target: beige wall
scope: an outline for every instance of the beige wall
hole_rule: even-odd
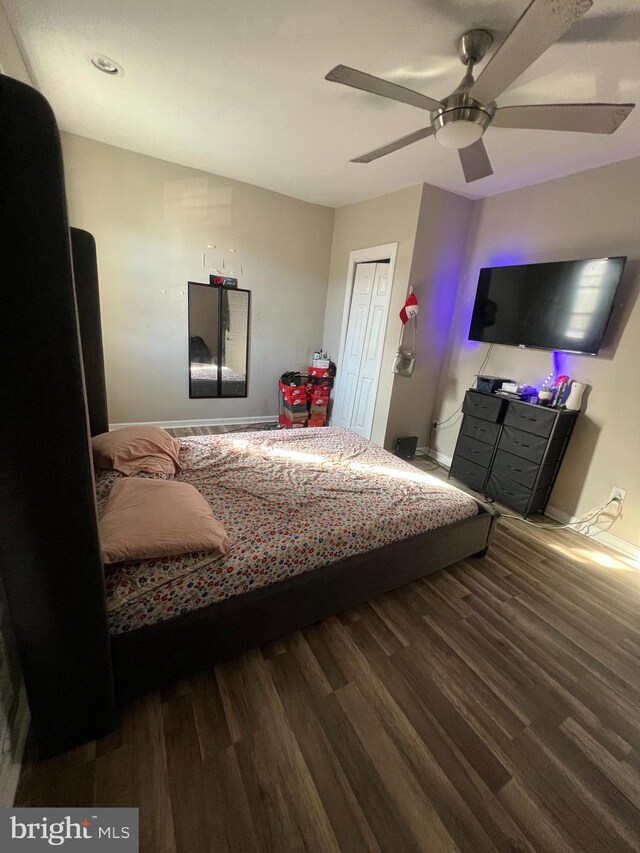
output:
[[[416,360],[413,375],[409,378],[394,376],[384,447],[392,450],[398,437],[417,434],[419,447],[428,444],[429,427],[432,422],[438,384],[449,341],[449,329],[456,298],[473,204],[471,200],[429,185],[424,184],[409,281],[419,302],[419,313],[417,319],[407,324],[404,345],[411,341],[411,323],[416,322],[415,346]]]
[[[636,300],[640,282],[640,159],[634,159],[482,200],[475,205],[469,240],[468,254],[451,328],[449,360],[442,377],[438,418],[446,418],[458,407],[484,357],[488,346],[467,342],[468,327],[479,270],[482,266],[628,254],[627,266],[605,344],[598,357],[566,355],[564,372],[593,387],[577,424],[549,505],[569,515],[578,515],[606,501],[614,484],[628,490],[623,515],[615,523],[610,533],[639,547],[640,541],[640,305]],[[552,368],[551,353],[496,345],[484,372],[536,385]],[[452,455],[459,427],[454,418],[455,427],[438,430],[436,449],[447,456]]]
[[[339,208],[335,212],[335,218],[324,327],[324,346],[334,360],[338,362],[341,329],[347,284],[349,256],[352,251],[397,242],[398,246],[381,371],[373,424],[372,441],[383,445],[393,385],[392,366],[397,347],[401,324],[398,315],[407,293],[422,193],[422,184],[393,193]]]
[[[7,17],[2,3],[0,1],[0,66],[4,74],[13,78],[21,81],[30,85],[34,85],[27,67],[22,56],[19,46]]]
[[[284,370],[303,368],[322,338],[334,210],[300,201],[269,191],[68,134],[62,134],[70,224],[89,230],[97,241],[107,385],[110,421],[116,423],[273,415],[277,409],[277,379]],[[252,291],[249,391],[248,399],[190,400],[188,394],[187,280],[208,281],[209,269],[202,269],[202,254],[208,243],[240,249],[244,271],[239,285]]]

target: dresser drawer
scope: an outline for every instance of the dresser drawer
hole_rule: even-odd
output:
[[[492,471],[499,475],[511,479],[529,489],[533,488],[537,476],[540,469],[539,464],[506,452],[502,450],[498,450],[493,462]]]
[[[489,476],[485,489],[486,493],[497,501],[513,509],[522,514],[526,512],[527,507],[532,496],[532,491],[520,484],[508,478],[504,477],[492,472]]]
[[[464,416],[461,433],[477,440],[494,446],[500,431],[500,425],[486,421],[467,415]]]
[[[450,476],[468,485],[472,488],[478,491],[482,491],[487,475],[487,468],[481,466],[475,463],[456,455],[452,463],[450,471]]]
[[[508,406],[504,421],[505,425],[509,425],[530,433],[541,436],[546,437],[550,435],[557,417],[557,413],[541,406],[534,406],[516,402],[510,402]]]
[[[493,446],[482,441],[479,441],[466,435],[460,434],[455,451],[456,456],[460,456],[484,467],[489,467],[493,452]]]
[[[494,396],[473,391],[466,391],[465,398],[462,409],[463,413],[473,416],[477,418],[493,422],[500,422],[502,413],[505,404],[505,400]]]
[[[544,455],[547,444],[547,439],[543,437],[537,436],[523,431],[510,426],[504,426],[498,447],[499,449],[535,463],[540,463]]]

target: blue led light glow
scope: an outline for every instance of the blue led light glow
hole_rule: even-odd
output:
[[[513,250],[510,251],[504,250],[491,255],[482,265],[484,267],[491,267],[514,266],[528,263],[529,260],[524,253]]]
[[[567,352],[554,350],[552,353],[552,363],[553,367],[551,372],[541,381],[535,385],[536,389],[539,391],[544,386],[551,387],[556,380],[557,376],[565,372],[565,365],[568,354]]]

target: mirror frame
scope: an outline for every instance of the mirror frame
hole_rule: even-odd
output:
[[[231,287],[211,282],[196,282],[188,281],[188,288],[187,311],[188,317],[188,345],[187,349],[188,359],[189,399],[241,399],[248,397],[249,361],[251,314],[251,291],[245,288]],[[218,394],[209,396],[194,395],[192,391],[191,366],[191,329],[190,298],[192,286],[207,287],[216,290],[218,294],[218,321],[216,349],[217,380],[216,385]],[[222,328],[221,324],[222,308],[222,294],[225,290],[230,293],[247,293],[247,336],[246,359],[245,389],[244,394],[222,394],[223,384],[221,371],[222,351]]]

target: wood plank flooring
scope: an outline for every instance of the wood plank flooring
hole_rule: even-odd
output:
[[[233,432],[240,432],[279,429],[277,421],[272,422],[262,422],[240,425],[236,424],[200,426],[192,427],[180,427],[170,428],[165,430],[175,437],[182,437],[194,435],[212,435],[223,434]]]
[[[510,520],[500,522],[488,557],[468,560],[175,685],[170,691],[150,695],[126,710],[120,731],[48,762],[24,764],[17,806],[139,806],[143,853],[245,853],[249,851],[410,851],[482,853],[492,851],[627,853],[640,850],[640,574],[615,555],[568,531],[539,531]]]

